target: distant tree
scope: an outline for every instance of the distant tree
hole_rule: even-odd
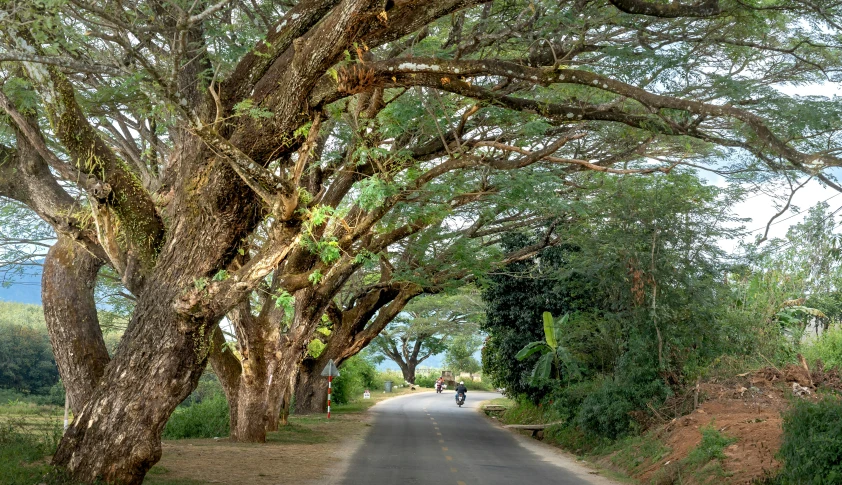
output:
[[[468,334],[461,334],[454,337],[448,343],[444,362],[447,367],[454,372],[464,372],[475,373],[481,370],[481,363],[474,356],[482,344],[483,340],[481,336],[477,333],[472,333]]]
[[[470,344],[472,339],[476,339],[478,324],[482,317],[482,302],[474,289],[463,289],[455,294],[429,295],[419,297],[409,303],[405,309],[373,342],[373,347],[398,365],[406,382],[415,383],[415,371],[418,365],[431,356],[444,352],[449,348],[448,343],[459,338],[463,344]],[[467,350],[468,345],[462,345]]]
[[[55,361],[53,357],[48,335],[45,327],[35,328],[29,326],[0,323],[0,388],[14,389],[23,393],[43,394],[48,393],[50,388],[59,381],[59,376]]]

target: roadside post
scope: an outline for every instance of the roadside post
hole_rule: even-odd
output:
[[[320,374],[328,377],[328,385],[327,408],[327,418],[330,419],[331,409],[331,401],[332,381],[333,377],[338,377],[340,374],[337,367],[331,358],[328,363]]]

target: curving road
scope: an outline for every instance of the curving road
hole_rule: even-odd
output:
[[[477,484],[504,485],[517,484],[522,485],[541,484],[581,485],[607,482],[591,479],[581,469],[575,472],[558,465],[556,460],[529,450],[532,445],[493,424],[476,410],[480,401],[496,398],[500,394],[469,391],[466,405],[461,409],[454,403],[454,393],[450,391],[442,394],[424,393],[392,399],[379,404],[370,410],[374,415],[373,426],[364,443],[353,456],[342,483],[346,485],[381,484],[473,485]]]

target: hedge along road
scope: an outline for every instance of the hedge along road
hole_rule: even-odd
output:
[[[380,403],[369,411],[374,414],[373,428],[351,459],[343,481],[344,485],[380,484],[459,485],[490,484],[508,485],[513,484],[612,485],[616,483],[608,480],[553,449],[528,438],[515,435],[497,426],[478,412],[479,402],[499,397],[496,393],[468,391],[466,404],[461,409],[455,404],[453,391],[441,393],[422,393],[393,399]]]

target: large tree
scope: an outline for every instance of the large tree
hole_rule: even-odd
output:
[[[46,256],[42,295],[57,362],[76,415],[52,461],[76,480],[138,483],[161,455],[160,434],[171,411],[193,390],[213,348],[211,337],[221,317],[235,311],[247,317],[246,302],[268,287],[276,301],[291,302],[273,366],[280,375],[292,375],[321,317],[360,265],[443,218],[439,213],[479,204],[494,189],[487,175],[543,167],[544,183],[530,182],[519,189],[551,193],[560,185],[576,183],[569,174],[585,169],[622,173],[668,171],[681,162],[721,168],[725,156],[737,159],[729,171],[766,169],[808,173],[836,188],[823,169],[838,164],[839,107],[835,101],[784,96],[773,85],[818,82],[838,77],[839,2],[773,1],[761,4],[724,0],[687,4],[634,0],[563,1],[407,0],[304,0],[287,2],[62,0],[48,3],[4,2],[0,11],[0,107],[4,114],[0,136],[0,194],[26,206],[54,229],[58,240]],[[105,350],[93,296],[94,280],[103,265],[112,268],[135,302],[131,319],[113,358]],[[452,190],[440,191],[442,176]]]

